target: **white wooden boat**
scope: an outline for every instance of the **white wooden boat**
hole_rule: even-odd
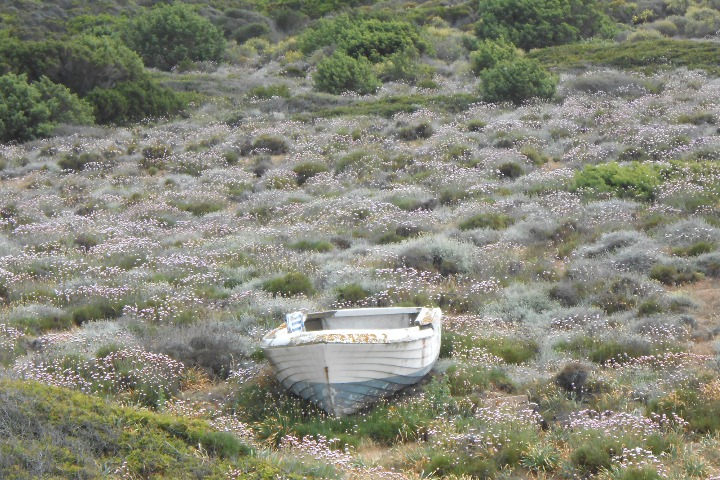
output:
[[[430,371],[439,355],[441,336],[441,312],[439,308],[404,307],[349,309],[312,313],[305,316],[298,312],[288,315],[288,322],[263,337],[262,347],[278,379],[286,389],[314,403],[331,415],[338,416],[352,414],[417,382]]]

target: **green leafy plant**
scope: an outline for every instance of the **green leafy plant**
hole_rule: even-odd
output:
[[[305,275],[300,272],[290,272],[282,276],[273,278],[264,282],[262,286],[263,290],[271,293],[275,296],[291,296],[301,295],[311,296],[316,292],[310,279]]]
[[[183,62],[202,61],[218,61],[226,48],[223,33],[208,20],[196,13],[192,6],[182,3],[160,4],[131,20],[123,32],[123,37],[127,45],[141,56],[146,65],[164,70],[169,70]]]
[[[586,0],[562,0],[558,1],[548,0],[487,0],[480,3],[478,8],[479,20],[474,31],[479,38],[499,39],[503,38],[525,50],[567,43],[594,36],[600,33],[607,35],[612,33],[613,29],[609,20],[594,2]]]
[[[532,98],[549,99],[554,95],[558,81],[557,77],[544,69],[539,62],[525,57],[513,60],[504,60],[499,62],[493,67],[481,71],[479,75],[481,82],[479,89],[480,94],[486,101],[493,102],[509,101],[518,104]]]
[[[380,87],[381,83],[376,76],[369,61],[365,58],[355,59],[337,50],[333,55],[325,58],[318,64],[316,72],[313,77],[316,90],[327,93],[338,94],[351,91],[362,95],[374,93]]]

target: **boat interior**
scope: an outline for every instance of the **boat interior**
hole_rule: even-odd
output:
[[[332,311],[309,314],[305,321],[305,331],[315,331],[345,329],[398,329],[412,327],[419,313],[419,309],[408,310],[400,312],[367,314],[335,316],[336,312]]]

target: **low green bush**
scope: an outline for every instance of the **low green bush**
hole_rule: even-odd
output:
[[[100,301],[102,302],[93,303],[77,307],[72,309],[71,314],[73,322],[78,326],[90,321],[95,320],[114,318],[120,315],[122,309],[108,302]]]
[[[248,91],[247,95],[252,98],[266,100],[275,97],[290,98],[290,90],[288,85],[284,84],[275,84],[277,85],[259,86],[253,88]]]
[[[397,136],[401,139],[407,141],[412,141],[420,139],[426,139],[430,138],[434,134],[434,130],[432,126],[429,122],[421,122],[420,124],[404,127],[403,127],[398,131]]]
[[[720,54],[720,46],[717,42],[671,39],[654,39],[646,41],[619,43],[612,42],[594,43],[581,43],[564,45],[535,50],[528,53],[528,57],[537,59],[548,68],[558,67],[563,69],[576,68],[586,68],[588,64],[601,65],[630,70],[639,70],[649,74],[664,70],[684,67],[691,70],[698,69],[704,70],[714,76],[720,73],[717,59]]]
[[[359,283],[352,283],[350,284],[344,285],[337,288],[337,301],[343,303],[358,304],[370,296],[371,293],[363,288]]]
[[[325,163],[320,162],[316,161],[309,161],[295,166],[292,170],[297,176],[297,184],[301,186],[305,184],[309,179],[321,173],[327,172],[328,168]]]
[[[669,286],[675,286],[698,281],[704,277],[703,274],[695,270],[690,266],[683,266],[660,264],[656,264],[651,269],[649,273],[649,277],[662,283]]]
[[[585,335],[579,335],[567,340],[563,340],[557,343],[553,347],[554,350],[571,354],[577,358],[585,358],[595,363],[602,364],[609,362],[622,364],[633,359],[645,356],[650,355],[660,347],[668,351],[677,351],[677,346],[671,345],[655,346],[649,342],[642,340],[628,340],[624,341],[613,339],[602,339]]]
[[[685,247],[676,247],[672,249],[673,255],[680,256],[689,256],[693,257],[708,253],[713,251],[717,249],[716,244],[703,240],[697,242],[692,245]]]
[[[287,142],[284,138],[275,135],[263,134],[258,137],[252,142],[252,150],[260,150],[267,151],[274,155],[284,154],[289,151],[289,146]]]
[[[473,348],[478,348],[487,350],[491,354],[501,358],[507,363],[512,364],[520,364],[525,363],[534,358],[539,354],[539,346],[537,342],[533,340],[510,337],[497,337],[479,338],[450,331],[444,331],[441,340],[440,358],[448,358],[455,354],[461,354]]]
[[[315,292],[312,282],[307,276],[300,272],[290,272],[280,277],[276,277],[266,281],[262,285],[262,289],[276,296],[291,296],[301,295],[312,296]]]
[[[480,228],[487,228],[495,230],[502,230],[512,225],[516,221],[511,217],[503,214],[495,213],[481,213],[472,216],[462,221],[457,227],[461,230],[470,230]]]
[[[659,168],[653,165],[643,164],[635,162],[625,165],[621,165],[615,162],[598,165],[588,165],[575,173],[573,190],[588,191],[596,193],[609,193],[619,197],[648,201],[654,200],[658,188],[661,183],[661,173]]]
[[[324,253],[333,250],[334,246],[331,242],[324,240],[300,240],[289,245],[291,249],[306,252],[317,252]]]
[[[667,394],[660,398],[651,400],[647,407],[648,413],[664,414],[670,416],[676,415],[688,422],[688,428],[693,435],[713,434],[720,431],[720,399],[702,397],[697,390],[686,388],[679,388]]]

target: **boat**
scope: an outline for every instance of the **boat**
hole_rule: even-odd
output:
[[[286,389],[318,406],[330,415],[338,417],[353,414],[420,381],[431,370],[439,355],[441,339],[441,310],[437,308],[413,307],[343,309],[311,313],[294,312],[286,315],[286,323],[268,333],[262,340],[262,348],[278,380]]]

